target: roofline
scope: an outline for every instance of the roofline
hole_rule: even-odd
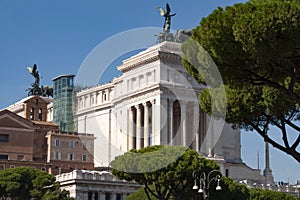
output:
[[[60,78],[65,77],[75,77],[75,75],[73,74],[63,74],[65,75],[60,75],[52,79],[52,81],[54,81]]]

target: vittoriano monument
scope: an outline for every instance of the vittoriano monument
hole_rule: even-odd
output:
[[[42,85],[40,88],[40,77],[39,73],[37,69],[37,65],[35,63],[31,69],[31,67],[27,67],[28,70],[31,75],[35,78],[35,82],[31,84],[32,87],[25,90],[28,91],[28,96],[33,95],[46,96],[50,97],[49,96],[53,97],[53,88],[50,86],[46,86]]]
[[[191,31],[181,30],[177,30],[176,34],[175,35],[171,33],[170,34],[171,22],[171,18],[176,15],[176,13],[172,14],[171,15],[171,10],[169,5],[167,2],[166,6],[166,10],[160,7],[157,7],[158,10],[159,8],[160,14],[160,15],[164,17],[165,19],[163,28],[163,32],[162,32],[158,35],[157,36],[157,42],[160,43],[164,41],[168,41],[181,43],[185,41],[190,35],[191,37]]]

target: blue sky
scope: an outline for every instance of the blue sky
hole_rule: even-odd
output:
[[[160,0],[113,0],[109,1],[89,0],[53,0],[49,1],[31,0],[0,0],[0,62],[1,70],[0,87],[1,93],[0,110],[28,95],[26,90],[33,81],[26,68],[36,63],[41,77],[41,85],[52,85],[52,78],[62,74],[76,74],[81,64],[89,53],[101,42],[114,35],[130,29],[148,27],[162,27],[163,19],[156,8],[158,6],[165,7],[166,1]],[[245,0],[191,0],[181,1],[169,0],[172,12],[176,12],[176,16],[172,18],[172,29],[190,29],[198,25],[202,17],[206,16],[219,6],[231,5],[238,2],[245,2]],[[287,155],[271,147],[271,166],[276,181],[291,181],[300,180],[300,164]],[[260,168],[264,168],[264,145],[262,140],[256,133],[242,131],[242,160],[252,167],[257,168],[257,151],[260,155]]]

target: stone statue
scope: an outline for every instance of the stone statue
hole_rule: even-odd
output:
[[[163,32],[165,33],[169,33],[170,31],[171,21],[171,17],[175,16],[176,14],[177,13],[171,14],[169,13],[171,12],[169,4],[167,2],[166,7],[166,11],[162,8],[161,7],[157,7],[158,10],[159,8],[160,14],[161,16],[165,17],[165,20],[163,28]]]
[[[44,85],[40,87],[40,78],[39,73],[37,69],[37,65],[35,63],[34,65],[31,69],[31,67],[27,67],[28,70],[31,75],[35,78],[35,82],[31,84],[32,87],[27,89],[28,93],[28,96],[32,95],[47,96],[52,96],[53,98],[53,88],[49,86],[44,86]]]

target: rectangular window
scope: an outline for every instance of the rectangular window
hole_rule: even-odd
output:
[[[82,145],[84,149],[85,147],[86,149],[87,143],[86,141],[82,141]]]
[[[69,141],[68,144],[69,148],[73,148],[74,146],[74,141]]]
[[[41,122],[42,120],[42,118],[43,114],[42,109],[39,109],[38,118]]]
[[[69,160],[74,160],[74,156],[73,153],[70,153],[68,154]]]
[[[30,119],[33,120],[34,120],[34,108],[31,108],[30,115]]]
[[[105,193],[105,200],[111,200],[111,194],[109,193]]]
[[[87,161],[87,157],[84,153],[82,156],[82,161]]]
[[[8,142],[9,140],[9,135],[7,134],[0,134],[0,142]]]
[[[24,155],[17,155],[17,160],[19,161],[23,161],[24,159]]]
[[[122,199],[122,195],[121,194],[117,194],[116,199],[117,200],[121,200]]]
[[[0,154],[0,160],[8,160],[8,155],[6,155]]]
[[[56,160],[60,160],[61,158],[61,153],[59,152],[55,152],[55,158]]]
[[[55,146],[60,146],[60,140],[55,140]]]

